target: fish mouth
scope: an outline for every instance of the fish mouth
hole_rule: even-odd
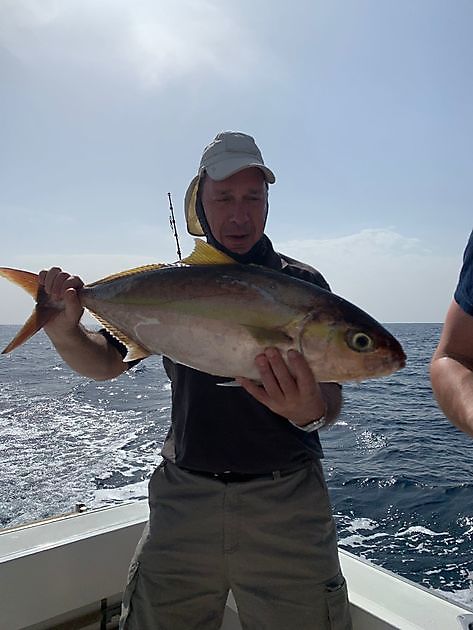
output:
[[[377,378],[375,377],[389,376],[402,369],[406,366],[407,357],[398,341],[394,339],[395,344],[384,348],[384,351],[381,350],[377,361],[373,356],[374,362],[371,367],[372,367],[371,377]],[[368,360],[369,355],[365,355]]]
[[[399,357],[394,359],[391,357],[386,359],[382,364],[375,366],[368,377],[364,376],[359,378],[353,379],[360,381],[366,380],[366,378],[378,378],[383,377],[390,376],[394,374],[398,371],[405,367],[406,363],[405,357]]]
[[[405,367],[407,358],[402,348],[399,348],[395,355],[391,357],[391,359],[386,362],[386,366],[390,374],[392,374]]]
[[[398,369],[402,369],[406,366],[407,358],[407,357],[400,343],[395,338],[395,345],[396,361],[398,365]]]
[[[403,369],[406,365],[406,356],[402,349],[401,349],[397,356],[386,361],[386,376],[394,373],[401,369]]]

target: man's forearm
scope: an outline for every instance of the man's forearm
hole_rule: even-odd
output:
[[[88,331],[80,324],[66,333],[56,331],[53,327],[44,327],[46,332],[60,355],[73,370],[84,376],[97,380],[108,380],[121,374],[126,368],[126,364],[117,350],[99,333]]]
[[[433,359],[431,366],[431,380],[434,393],[440,407],[453,424],[465,432],[473,436],[473,371],[459,360],[449,356],[440,356]]]

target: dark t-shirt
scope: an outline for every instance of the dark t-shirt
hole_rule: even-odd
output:
[[[172,397],[172,423],[163,452],[164,456],[173,459],[179,466],[196,471],[219,472],[229,471],[241,473],[258,474],[295,468],[314,459],[323,458],[323,453],[317,431],[305,432],[257,401],[241,387],[223,387],[218,384],[230,380],[211,375],[174,362],[165,356],[162,362],[171,381]],[[284,255],[279,255],[271,251],[271,267],[278,268],[283,273],[330,290],[329,285],[318,271]],[[127,352],[122,345],[109,335],[104,333],[123,355]]]
[[[463,264],[460,274],[458,284],[455,291],[454,298],[461,308],[468,314],[473,316],[473,231],[472,231],[464,253]]]
[[[217,472],[229,471],[256,474],[295,468],[315,458],[324,457],[317,432],[304,432],[260,403],[240,387],[222,387],[217,384],[229,379],[213,376],[173,362],[165,357],[163,362],[172,385],[172,436],[168,436],[174,447],[175,463],[190,470]],[[329,290],[329,286],[319,272],[288,257],[281,256],[282,264],[281,272],[296,278],[308,281]]]

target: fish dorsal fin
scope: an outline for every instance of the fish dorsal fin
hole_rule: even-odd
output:
[[[158,270],[166,267],[173,266],[168,264],[160,263],[155,263],[141,266],[113,274],[105,277],[92,283],[87,285],[87,287],[91,287],[108,282],[112,280],[134,275],[145,272]]]
[[[187,257],[179,261],[183,264],[188,265],[223,265],[221,264],[233,265],[237,264],[237,261],[217,249],[211,245],[200,239],[195,239],[195,244],[193,252]]]
[[[114,337],[124,345],[127,349],[127,354],[123,360],[127,362],[148,357],[152,354],[136,342],[128,337],[116,327],[90,309],[88,309],[102,326]]]
[[[177,267],[183,265],[217,265],[221,264],[236,265],[237,261],[200,239],[195,239],[195,244],[193,252],[187,257],[177,262],[169,264],[165,263],[157,263],[140,266],[110,275],[87,285],[89,288],[98,285],[114,280],[150,271],[154,271],[170,267]]]

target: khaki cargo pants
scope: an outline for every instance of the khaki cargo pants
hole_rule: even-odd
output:
[[[229,588],[234,596],[243,630],[351,630],[345,581],[340,572],[334,522],[320,462],[286,476],[228,483],[187,472],[166,461],[154,473],[149,485],[150,519],[131,564],[122,607],[121,630],[216,630],[220,628]]]

